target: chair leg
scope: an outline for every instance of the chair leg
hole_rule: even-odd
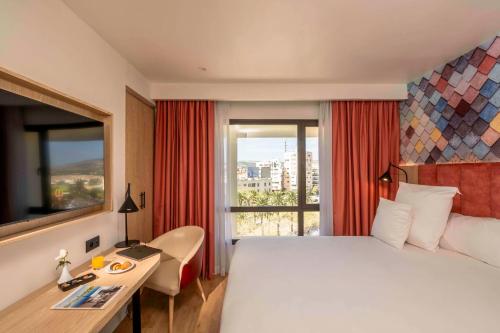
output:
[[[199,278],[197,278],[197,284],[203,300],[203,302],[206,302],[206,298],[204,292],[201,282]]]
[[[169,296],[169,318],[168,331],[169,333],[173,333],[173,329],[174,313],[174,296]]]

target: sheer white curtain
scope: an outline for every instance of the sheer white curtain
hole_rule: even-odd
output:
[[[320,102],[318,121],[319,131],[319,153],[320,187],[320,235],[325,236],[332,235],[333,225],[333,212],[332,208],[333,204],[332,197],[332,132],[332,111],[330,102]]]
[[[228,118],[229,108],[229,103],[217,102],[215,113],[215,145],[214,149],[215,157],[214,163],[215,175],[215,261],[215,273],[223,276],[228,272],[232,251],[232,236],[229,203],[229,186],[227,174],[228,152],[228,140],[229,122]]]

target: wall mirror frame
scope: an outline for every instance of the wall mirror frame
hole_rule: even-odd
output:
[[[41,233],[58,228],[69,223],[79,223],[85,221],[85,217],[112,210],[112,151],[112,123],[113,119],[112,114],[102,109],[72,97],[22,76],[0,67],[0,89],[61,109],[99,121],[103,123],[104,131],[104,184],[105,188],[104,199],[104,203],[90,207],[65,211],[37,218],[7,224],[0,227],[0,246],[22,239],[29,238]]]

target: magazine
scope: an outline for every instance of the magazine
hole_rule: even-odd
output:
[[[61,301],[50,308],[53,309],[104,309],[124,288],[124,286],[117,285],[107,286],[93,286],[85,285],[79,287],[73,292]]]

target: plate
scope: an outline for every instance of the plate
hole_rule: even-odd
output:
[[[132,265],[126,269],[124,270],[114,270],[114,271],[110,269],[111,265],[118,263],[122,264],[125,261],[114,261],[105,267],[105,272],[109,274],[119,274],[124,273],[133,269],[136,265],[135,263],[131,262]]]

